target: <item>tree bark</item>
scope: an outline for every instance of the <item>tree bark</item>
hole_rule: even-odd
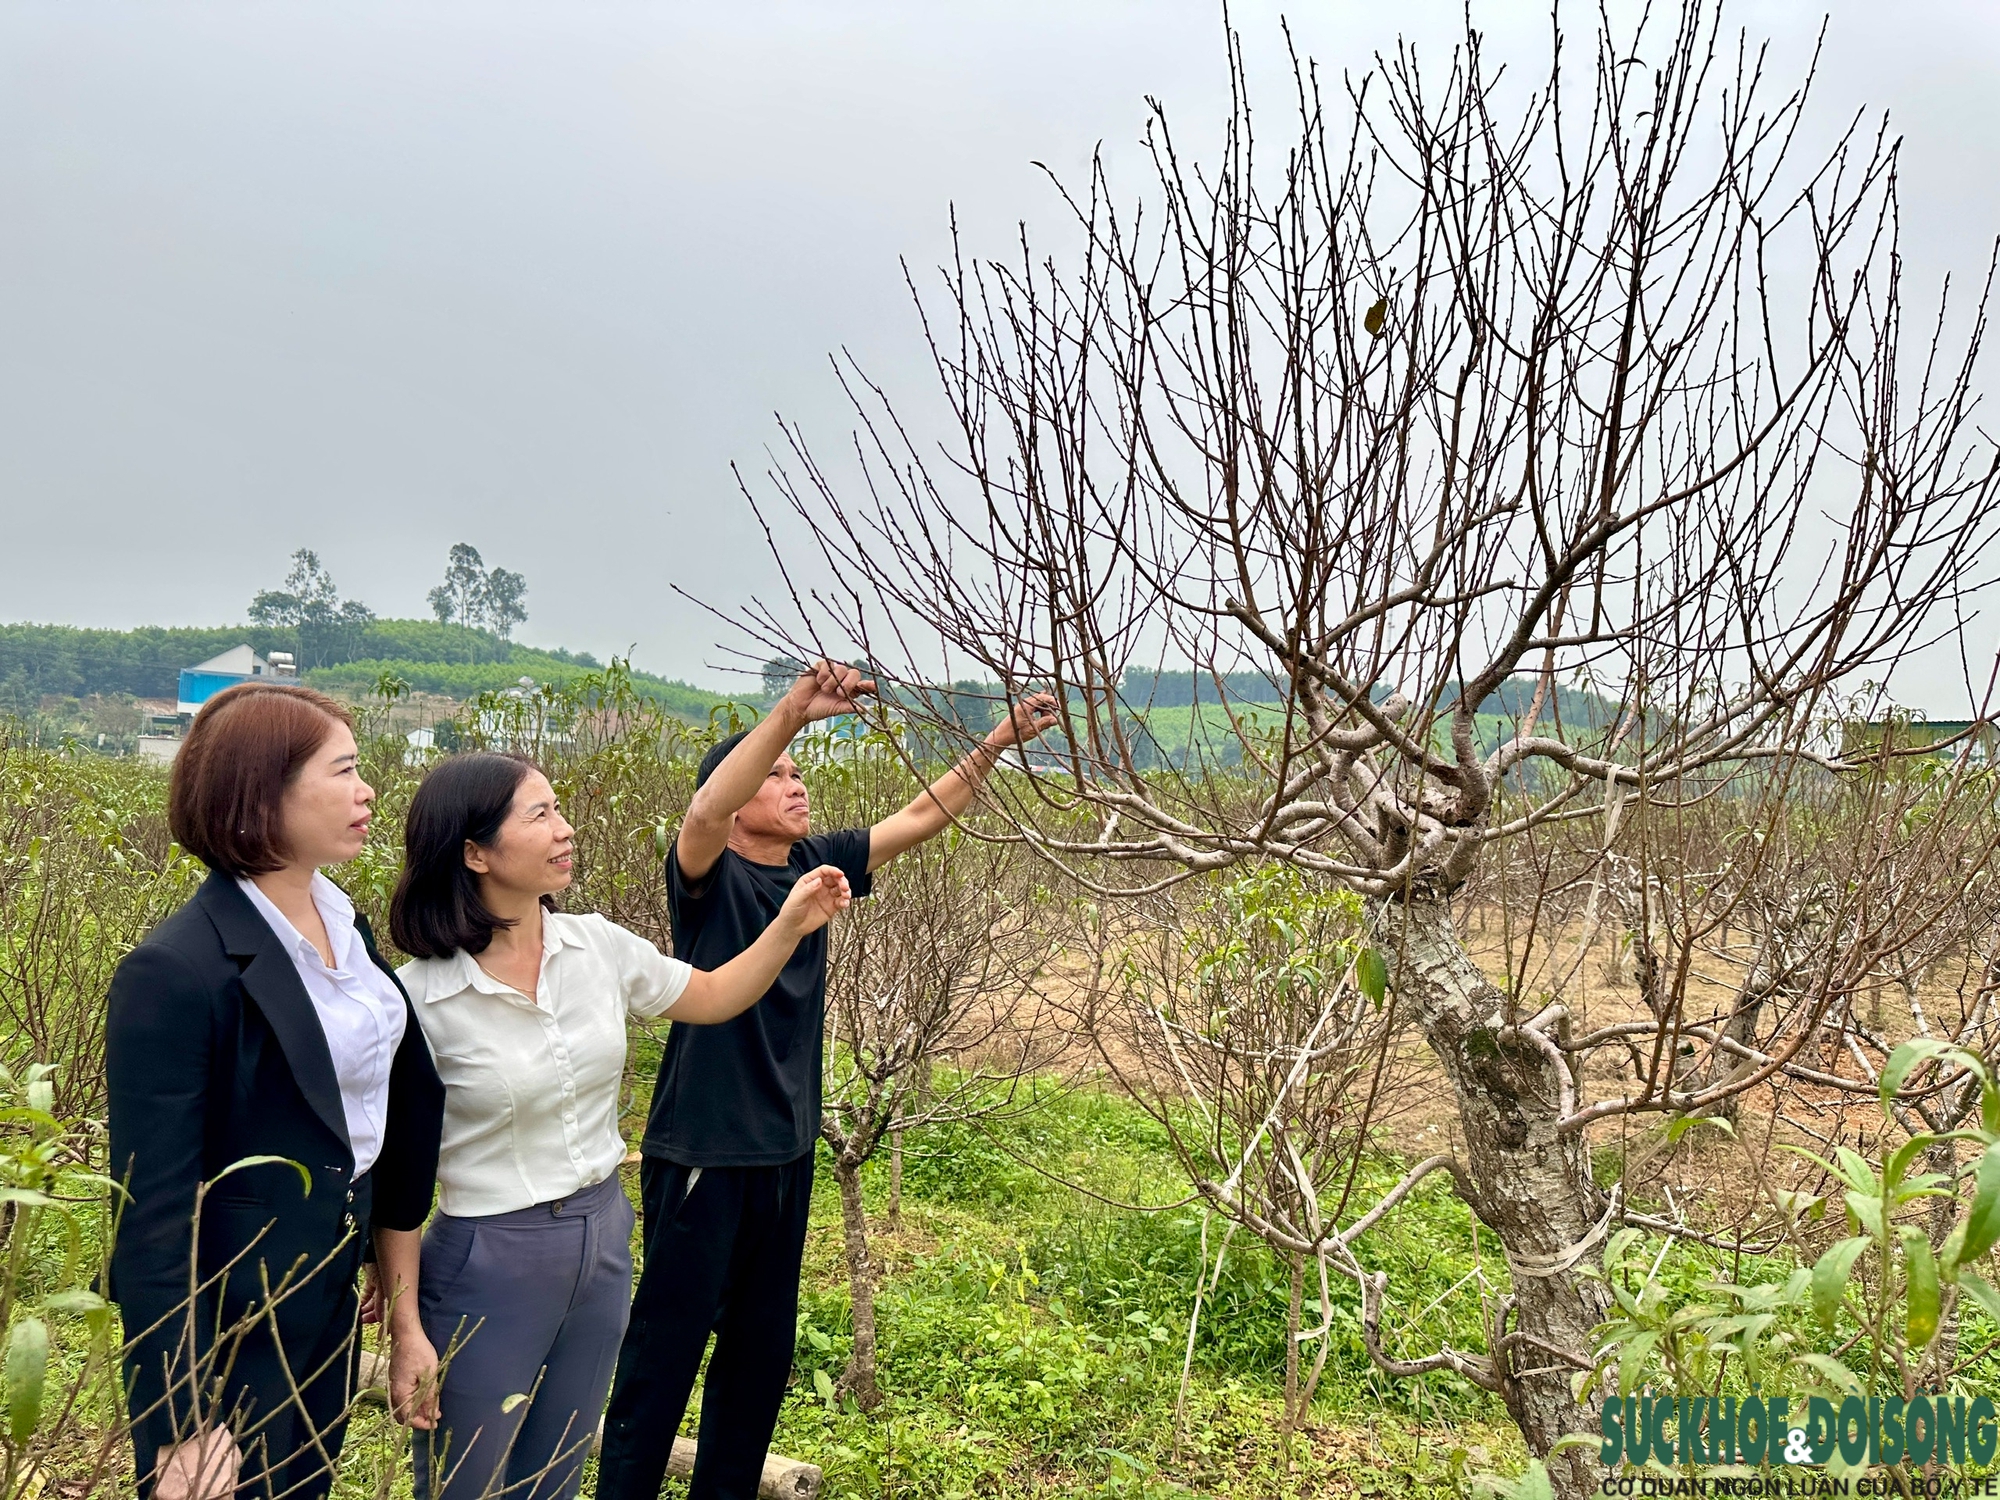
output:
[[[1292,1439],[1299,1422],[1301,1405],[1299,1383],[1299,1334],[1302,1318],[1302,1298],[1305,1271],[1303,1257],[1288,1256],[1291,1275],[1286,1325],[1287,1357],[1285,1364],[1284,1405],[1280,1436],[1281,1458],[1286,1471],[1290,1470],[1292,1459]]]
[[[850,1286],[853,1344],[850,1358],[839,1383],[841,1392],[852,1397],[862,1410],[872,1410],[882,1399],[877,1378],[877,1332],[875,1308],[876,1276],[869,1248],[859,1163],[850,1163],[842,1156],[835,1156],[834,1169],[841,1197],[844,1245]]]
[[[1940,1329],[1930,1355],[1930,1370],[1919,1372],[1919,1377],[1942,1387],[1955,1370],[1959,1350],[1962,1318],[1948,1316],[1941,1320]],[[1955,1193],[1931,1199],[1928,1221],[1928,1236],[1934,1251],[1941,1249],[1956,1223],[1960,1198]],[[1948,1139],[1935,1142],[1926,1149],[1924,1170],[1942,1175],[1949,1183],[1955,1179],[1958,1164],[1956,1142]]]
[[[1595,1460],[1581,1447],[1551,1452],[1563,1436],[1598,1432],[1596,1411],[1570,1394],[1574,1368],[1548,1352],[1548,1346],[1589,1360],[1594,1329],[1607,1315],[1610,1300],[1602,1285],[1579,1276],[1576,1268],[1598,1251],[1600,1221],[1583,1132],[1559,1133],[1564,1071],[1531,1042],[1506,1032],[1506,997],[1482,974],[1460,940],[1443,899],[1418,899],[1407,904],[1379,903],[1373,913],[1378,945],[1388,957],[1400,1005],[1417,1018],[1452,1085],[1466,1145],[1465,1169],[1474,1211],[1506,1251],[1513,1286],[1511,1330],[1536,1341],[1495,1352],[1504,1401],[1535,1455],[1546,1462],[1556,1496],[1576,1500],[1596,1490]],[[1497,1336],[1509,1327],[1503,1318],[1494,1326]]]

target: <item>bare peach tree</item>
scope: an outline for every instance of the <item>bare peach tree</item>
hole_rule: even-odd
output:
[[[1630,924],[1637,1014],[1596,1016],[1561,1039],[1567,1054],[1591,1067],[1598,1096],[1581,1111],[1617,1123],[1633,1099],[1663,1098],[1676,1113],[1732,1120],[1747,1146],[1783,1141],[1832,1159],[1842,1147],[1887,1160],[1903,1142],[1924,1138],[1922,1167],[1949,1185],[1965,1172],[1953,1134],[1977,1123],[1981,1080],[1962,1066],[1920,1071],[1882,1098],[1882,1080],[1898,1044],[1915,1039],[1990,1057],[1999,1045],[2000,951],[2000,779],[1963,744],[1918,757],[1852,743],[1853,767],[1837,776],[1809,766],[1781,794],[1650,808],[1627,855],[1621,904]],[[1831,1179],[1810,1180],[1779,1157],[1758,1162],[1762,1197],[1721,1213],[1722,1194],[1705,1210],[1712,1239],[1797,1238],[1796,1216],[1837,1193]],[[1956,1193],[1930,1199],[1921,1226],[1941,1252],[1957,1215]],[[1913,1373],[1919,1385],[1948,1379],[1957,1356],[1956,1325],[1927,1351],[1937,1368]],[[1654,1227],[1663,1227],[1627,1209],[1624,1221]]]
[[[1009,695],[1054,687],[1065,702],[1067,744],[994,787],[1020,838],[1100,892],[1130,895],[1231,866],[1282,860],[1336,878],[1362,898],[1398,1014],[1421,1027],[1460,1115],[1459,1189],[1505,1250],[1512,1283],[1487,1373],[1563,1496],[1591,1488],[1590,1459],[1559,1440],[1596,1426],[1571,1377],[1586,1368],[1606,1293],[1576,1270],[1622,1212],[1592,1181],[1587,1147],[1596,1122],[1697,1109],[1798,1059],[1796,1034],[1708,1089],[1689,1089],[1673,1008],[1648,1018],[1648,1067],[1624,1092],[1588,1098],[1567,1011],[1496,984],[1467,951],[1453,903],[1484,857],[1564,833],[1604,848],[1617,824],[1689,801],[1742,799],[1752,824],[1807,773],[1846,766],[1827,721],[1863,678],[1884,682],[1977,583],[1996,508],[1996,454],[1972,422],[1985,293],[1909,333],[1899,252],[1894,141],[1857,119],[1821,153],[1804,149],[1810,83],[1773,90],[1763,49],[1727,31],[1711,0],[1686,0],[1624,28],[1595,13],[1583,47],[1557,23],[1539,84],[1498,78],[1476,29],[1435,65],[1403,47],[1334,92],[1300,62],[1294,120],[1277,153],[1259,149],[1239,47],[1232,45],[1233,108],[1210,161],[1192,161],[1156,103],[1146,132],[1155,177],[1130,208],[1101,167],[1065,195],[1069,241],[1056,253],[956,259],[923,311],[948,420],[943,441],[855,369],[844,373],[860,419],[854,479],[834,475],[795,433],[773,482],[811,542],[781,545],[793,606],[745,614],[760,654],[856,651],[908,683],[979,674]],[[1144,753],[1127,668],[1181,662],[1214,688],[1196,722],[1227,777]],[[1566,719],[1561,690],[1582,685],[1617,710],[1603,723]],[[1482,710],[1504,686],[1533,690],[1507,723]]]
[[[850,1292],[852,1347],[837,1389],[866,1411],[880,1404],[876,1291],[879,1280],[863,1193],[863,1169],[889,1146],[898,1191],[905,1140],[939,1124],[1002,1120],[1040,1102],[1038,1076],[1067,1041],[1041,997],[1049,969],[1058,956],[1060,926],[1047,911],[1056,898],[1038,880],[1044,869],[1010,843],[980,842],[952,828],[939,839],[908,852],[878,876],[872,897],[858,904],[831,936],[821,1136],[829,1151],[841,1202],[843,1242]],[[898,793],[904,785],[885,736],[875,735],[845,757],[808,749],[809,772],[825,805],[844,813],[877,806],[884,785]]]
[[[1107,1075],[1156,1120],[1204,1212],[1202,1268],[1189,1317],[1176,1426],[1180,1427],[1202,1313],[1239,1230],[1262,1242],[1289,1275],[1281,1448],[1289,1462],[1292,1435],[1303,1424],[1333,1345],[1335,1309],[1329,1277],[1365,1276],[1352,1244],[1377,1221],[1350,1215],[1364,1161],[1389,1126],[1419,1094],[1413,1062],[1396,1043],[1405,1031],[1385,1005],[1384,963],[1366,941],[1361,900],[1341,883],[1290,865],[1267,863],[1130,902],[1082,904],[1079,949],[1092,958],[1093,981],[1076,986],[1069,1004]],[[1364,1342],[1379,1345],[1379,1319],[1363,1323]],[[1487,1384],[1484,1366],[1466,1363],[1462,1371]],[[1309,1292],[1317,1311],[1310,1327],[1305,1316]],[[1221,1234],[1209,1236],[1210,1215],[1221,1220]],[[1451,1166],[1441,1155],[1426,1170]]]

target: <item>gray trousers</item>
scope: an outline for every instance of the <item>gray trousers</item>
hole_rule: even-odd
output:
[[[583,1466],[602,1411],[630,1308],[634,1210],[615,1176],[565,1199],[509,1213],[473,1218],[438,1215],[423,1237],[418,1306],[426,1334],[447,1364],[441,1394],[442,1420],[435,1433],[416,1432],[413,1448],[416,1500],[570,1500],[579,1488]],[[509,1396],[533,1396],[504,1412]]]

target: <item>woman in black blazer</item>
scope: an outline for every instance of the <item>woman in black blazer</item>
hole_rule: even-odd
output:
[[[212,869],[200,892],[122,961],[110,987],[107,1044],[111,1174],[125,1186],[109,1273],[128,1343],[125,1370],[139,1487],[159,1500],[201,1500],[233,1491],[311,1500],[329,1489],[351,1402],[358,1349],[356,1278],[371,1238],[392,1289],[391,1332],[413,1319],[418,1232],[431,1207],[444,1093],[407,1000],[358,913],[318,869],[354,858],[365,842],[373,792],[360,778],[350,715],[338,702],[302,688],[251,682],[216,695],[195,720],[174,767],[169,813],[174,837]],[[392,1391],[406,1417],[428,1424],[433,1363],[392,1353]]]

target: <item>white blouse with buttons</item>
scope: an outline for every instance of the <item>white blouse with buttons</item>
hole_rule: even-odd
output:
[[[321,872],[313,873],[310,894],[322,920],[336,962],[328,968],[313,943],[302,935],[253,881],[238,879],[239,887],[285,947],[321,1024],[340,1090],[355,1179],[370,1170],[379,1157],[386,1132],[391,1073],[406,1028],[406,1005],[385,973],[376,964],[360,936],[351,900]]]
[[[441,1211],[458,1218],[510,1212],[569,1196],[614,1174],[627,1151],[617,1127],[629,1016],[647,1020],[665,1014],[686,988],[692,969],[637,935],[597,915],[544,915],[542,963],[534,999],[492,977],[467,953],[412,962],[400,970],[447,1094],[438,1174]]]

